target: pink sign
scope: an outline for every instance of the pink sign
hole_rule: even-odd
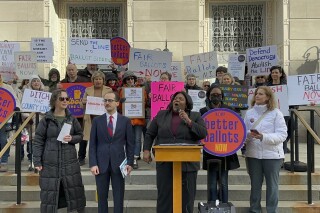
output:
[[[165,110],[167,107],[171,100],[171,96],[176,92],[184,90],[184,82],[151,82],[151,118],[153,119],[157,114],[160,110]]]

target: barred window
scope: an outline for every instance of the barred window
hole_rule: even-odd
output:
[[[246,51],[247,48],[259,47],[265,45],[265,3],[249,3],[247,4],[223,4],[212,4],[210,8],[211,25],[212,45],[212,50],[219,52],[238,52],[242,53]]]
[[[119,5],[106,5],[102,6],[90,6],[86,7],[82,6],[69,6],[69,33],[70,37],[94,38],[97,39],[111,39],[112,37],[121,36],[122,32],[121,6]]]

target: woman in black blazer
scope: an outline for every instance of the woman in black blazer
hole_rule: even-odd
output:
[[[172,97],[171,101],[166,110],[161,110],[152,121],[146,133],[144,144],[144,161],[148,162],[152,161],[150,151],[155,138],[155,145],[162,144],[184,143],[193,144],[198,144],[200,140],[206,137],[207,133],[204,120],[201,117],[200,112],[192,112],[193,104],[191,97],[186,92],[177,92]],[[172,179],[172,162],[156,162],[158,198],[157,199],[157,213],[173,213],[173,199],[172,190],[173,186]],[[199,163],[186,162],[182,164],[182,213],[192,213],[196,191],[196,187],[197,171],[201,168]]]
[[[207,151],[203,150],[203,169],[207,171],[207,160],[213,159],[217,159],[221,160],[221,180],[219,180],[218,175],[218,170],[210,169],[211,173],[207,174],[212,178],[210,189],[210,197],[207,199],[210,201],[214,201],[218,199],[224,203],[228,203],[228,171],[239,168],[240,166],[237,154],[236,153],[225,157],[219,157],[206,152]],[[220,108],[227,108],[233,110],[226,105],[224,105],[222,101],[224,96],[223,92],[219,86],[220,85],[212,85],[209,89],[206,94],[208,102],[208,106],[200,109],[201,116],[211,109]],[[221,181],[222,191],[222,198],[219,199],[218,196],[217,181]]]

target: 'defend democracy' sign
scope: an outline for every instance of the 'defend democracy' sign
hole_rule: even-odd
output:
[[[246,128],[243,119],[235,112],[231,110],[223,108],[213,109],[209,111],[202,116],[205,122],[208,134],[206,138],[201,140],[204,145],[204,150],[208,153],[213,155],[222,157],[231,155],[237,152],[243,145],[245,141],[246,137]]]

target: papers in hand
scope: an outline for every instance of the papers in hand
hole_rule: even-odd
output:
[[[125,158],[122,163],[121,163],[119,167],[123,177],[124,178],[128,175],[127,168],[126,169],[127,162],[127,158]]]
[[[57,140],[62,142],[63,143],[69,143],[65,141],[64,142],[63,138],[68,135],[70,134],[71,126],[71,124],[64,123],[64,124],[58,136]]]

